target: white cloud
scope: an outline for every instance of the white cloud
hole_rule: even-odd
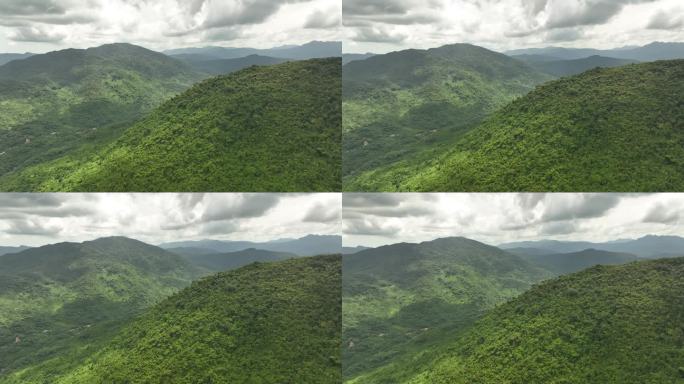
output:
[[[339,40],[339,19],[341,11],[341,0],[156,0],[152,1],[124,0],[4,0],[0,6],[0,52],[34,51],[41,52],[65,48],[84,48],[117,42],[127,42],[158,50],[211,44],[216,45],[263,48],[287,44],[300,44],[313,40]]]
[[[3,194],[0,198],[0,245],[37,245],[66,241],[83,241],[108,236],[126,236],[152,243],[206,238],[238,240],[263,241],[286,237],[291,238],[301,237],[310,234],[340,234],[340,220],[304,220],[303,214],[315,208],[331,212],[340,212],[341,194],[256,194],[218,193],[214,194]]]
[[[530,194],[498,193],[494,194],[437,193],[433,194],[382,194],[382,199],[376,199],[373,194],[360,195],[350,203],[345,196],[343,214],[344,246],[364,245],[373,246],[401,242],[416,242],[451,236],[463,236],[494,245],[512,241],[545,239],[603,241],[625,238],[637,238],[648,234],[677,235],[684,236],[684,223],[678,219],[684,216],[684,194]],[[411,214],[407,207],[421,207],[422,214]]]
[[[359,0],[345,0],[343,19],[344,52],[375,52],[379,53],[408,48],[426,48],[461,42],[470,43],[501,51],[511,49],[550,46],[601,48],[611,48],[629,45],[642,45],[655,41],[684,41],[681,14],[681,0],[433,0],[425,1],[403,0],[383,0],[370,3]]]

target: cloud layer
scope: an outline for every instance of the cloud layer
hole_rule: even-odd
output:
[[[353,194],[344,196],[343,227],[345,246],[367,245],[374,246],[399,242],[415,242],[450,236],[463,236],[493,244],[513,241],[546,239],[604,241],[626,238],[635,238],[650,234],[684,235],[684,194],[515,194],[511,193],[485,194]]]
[[[206,238],[263,241],[286,237],[295,238],[311,234],[338,234],[340,230],[340,216],[341,198],[339,194],[227,194],[0,194],[0,245],[37,245],[66,241],[82,241],[107,236],[122,235],[153,243],[178,240]]]
[[[127,42],[142,45],[152,49],[162,49],[211,44],[264,48],[286,44],[299,44],[313,40],[339,40],[339,28],[341,17],[341,0],[3,0],[0,4],[0,52],[32,51],[39,52],[67,47],[82,48],[115,42]]]
[[[345,52],[384,52],[405,48],[424,48],[459,42],[467,42],[498,50],[556,45],[572,47],[609,48],[630,45],[640,45],[655,41],[684,41],[684,7],[680,0],[425,0],[382,0],[370,2],[359,0],[345,0],[343,6]]]

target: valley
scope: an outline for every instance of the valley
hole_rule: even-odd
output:
[[[646,236],[636,239],[601,243],[546,241],[508,243],[495,247],[465,238],[443,238],[420,243],[397,243],[343,255],[343,375],[347,383],[477,383],[573,382],[676,383],[680,381],[683,334],[680,325],[683,314],[680,297],[683,261],[680,244],[684,239],[676,236]],[[677,257],[656,256],[674,252],[679,249]]]
[[[312,236],[274,241],[271,245],[300,251],[304,255],[250,248],[227,253],[197,247],[194,254],[186,252],[189,248],[164,249],[125,237],[109,237],[81,243],[58,243],[37,247],[8,249],[0,258],[0,383],[29,383],[198,382],[211,381],[332,383],[340,381],[339,345],[341,326],[341,262],[338,256],[342,241],[338,236]],[[249,242],[204,241],[235,248],[237,244],[261,244]],[[307,256],[325,248],[331,256]],[[296,372],[290,369],[293,363],[301,366]]]
[[[0,67],[0,190],[7,191],[268,191],[339,190],[340,140],[340,42],[313,42],[280,50],[260,50],[216,48],[207,53],[205,47],[189,53],[164,54],[129,44],[110,44],[88,49],[69,49],[17,58]],[[257,56],[258,52],[275,56]]]
[[[653,43],[640,47],[621,50],[554,48],[507,51],[506,55],[468,44],[454,44],[425,50],[413,49],[368,56],[355,56],[343,66],[343,189],[348,191],[678,191],[682,188],[681,137],[679,128],[684,124],[681,98],[684,43]]]

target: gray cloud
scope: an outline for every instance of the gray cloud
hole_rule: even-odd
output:
[[[546,41],[551,42],[559,42],[574,41],[579,39],[583,37],[585,33],[581,30],[576,28],[563,28],[549,31],[546,35]]]
[[[210,201],[201,217],[202,221],[206,222],[228,220],[243,218],[252,218],[261,216],[277,205],[280,200],[279,195],[266,193],[262,194],[250,194],[240,195],[234,202],[227,202],[221,199],[215,199]]]
[[[570,199],[562,200],[557,200],[552,204],[546,204],[544,212],[541,217],[541,221],[549,222],[554,221],[561,221],[574,219],[599,217],[614,207],[619,203],[621,196],[617,194],[573,194]]]
[[[344,17],[363,15],[377,15],[406,14],[413,4],[413,2],[409,0],[382,0],[378,1],[356,0],[343,0],[343,13]]]
[[[56,235],[61,232],[61,228],[54,226],[50,226],[44,225],[35,220],[18,220],[9,222],[9,227],[2,232],[13,235],[34,236],[45,236],[47,237]]]
[[[389,194],[378,193],[374,194],[343,194],[343,204],[345,211],[345,217],[351,218],[368,215],[384,217],[416,217],[433,215],[436,209],[433,203],[436,199],[435,195],[427,194],[412,194],[404,197],[398,194]]]
[[[40,27],[18,27],[9,37],[10,40],[20,42],[32,42],[53,43],[57,43],[62,41],[66,38],[66,34],[55,33]]]
[[[310,14],[306,20],[303,28],[315,29],[328,28],[339,26],[340,22],[340,16],[337,12],[329,11],[318,10]]]
[[[345,222],[344,233],[346,234],[366,236],[378,236],[393,237],[400,231],[400,227],[386,224],[381,221],[370,218],[365,219],[353,220],[348,220]]]
[[[671,12],[667,12],[662,10],[655,14],[653,18],[649,22],[647,26],[650,29],[667,30],[684,28],[684,9],[678,9]]]
[[[547,223],[542,226],[539,232],[545,235],[561,235],[570,234],[576,232],[578,229],[577,225],[573,222],[553,222],[551,223]]]
[[[20,15],[24,16],[33,15],[41,15],[48,14],[57,15],[66,13],[66,9],[54,0],[3,0],[0,4],[0,15],[7,16]]]
[[[642,221],[646,223],[658,223],[669,224],[674,223],[678,221],[680,217],[680,213],[675,209],[668,207],[661,203],[658,203],[653,206],[645,216]]]
[[[304,222],[325,223],[329,223],[340,219],[340,214],[339,207],[331,206],[326,206],[322,204],[316,204],[306,213],[303,219]]]

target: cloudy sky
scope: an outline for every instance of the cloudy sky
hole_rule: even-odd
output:
[[[650,234],[684,236],[684,194],[466,194],[384,194],[345,194],[343,198],[343,241],[345,246],[376,246],[401,242],[417,242],[452,236],[463,236],[493,245],[514,241],[549,239],[568,240],[603,241],[639,237]]]
[[[65,241],[83,241],[108,236],[126,236],[154,244],[169,241],[204,239],[266,241],[281,238],[296,238],[311,234],[340,234],[341,194],[228,194],[0,194],[0,246],[28,245],[33,246]]]
[[[343,0],[343,35],[345,52],[374,52],[379,53],[408,48],[430,48],[450,43],[467,42],[502,51],[508,49],[553,46],[600,48],[604,49],[633,45],[643,45],[653,41],[684,41],[684,2],[680,0],[373,0]]]
[[[340,40],[341,4],[340,0],[0,0],[0,52],[35,52],[39,53],[65,48],[85,48],[115,42],[128,42],[159,50],[191,46],[221,45],[226,46],[266,48],[289,44],[299,44],[314,40]]]

